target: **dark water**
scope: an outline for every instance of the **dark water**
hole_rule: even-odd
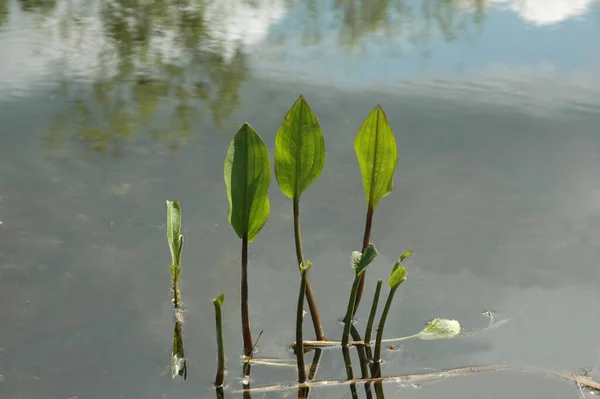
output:
[[[352,143],[363,118],[379,102],[386,110],[400,149],[394,192],[383,200],[375,215],[373,239],[381,254],[370,268],[365,297],[370,299],[377,277],[386,278],[394,258],[410,247],[416,251],[407,264],[409,279],[399,292],[387,324],[386,337],[414,334],[436,315],[459,320],[465,329],[483,328],[489,320],[480,313],[493,308],[497,318],[513,320],[481,337],[439,341],[410,341],[384,354],[384,373],[389,376],[466,366],[502,363],[576,372],[600,366],[600,62],[600,3],[591,0],[463,1],[240,1],[207,2],[159,0],[80,1],[0,0],[0,398],[212,398],[216,358],[212,298],[225,290],[224,320],[228,370],[226,397],[240,387],[239,241],[229,224],[222,168],[227,144],[245,120],[260,133],[273,154],[275,131],[298,94],[303,94],[321,121],[327,146],[327,163],[319,180],[301,198],[305,254],[314,263],[310,276],[329,338],[338,338],[352,276],[348,257],[361,246],[365,203]],[[294,359],[287,346],[294,340],[294,313],[299,281],[295,261],[290,202],[272,182],[270,220],[250,249],[250,305],[254,335],[263,330],[259,356]],[[412,386],[386,384],[386,397],[435,398],[574,398],[581,395],[577,386],[543,376],[516,372],[483,374]],[[181,290],[186,308],[183,336],[189,366],[187,382],[171,378],[170,363],[173,327],[168,249],[164,227],[166,198],[182,201],[185,242]],[[295,369],[253,368],[253,386],[294,382]],[[323,356],[320,378],[345,378],[341,355],[333,349]],[[348,387],[313,390],[312,398],[351,397]],[[363,305],[357,319],[360,331],[365,327],[368,305]],[[283,397],[278,393],[252,397]]]

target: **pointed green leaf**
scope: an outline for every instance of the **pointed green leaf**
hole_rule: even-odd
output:
[[[166,200],[167,208],[167,236],[172,258],[172,263],[176,265],[180,265],[181,243],[181,211],[179,201],[170,201]]]
[[[393,133],[383,110],[379,104],[368,116],[359,130],[354,141],[354,146],[361,172],[368,208],[374,210],[381,199],[392,192],[394,175],[398,160],[397,148]]]
[[[284,194],[292,199],[297,198],[317,179],[323,170],[325,159],[325,146],[321,128],[317,119],[303,96],[300,96],[287,113],[277,133],[275,143],[275,174],[279,187]]]
[[[379,254],[373,244],[369,244],[369,246],[365,249],[364,254],[358,251],[354,251],[352,255],[352,266],[354,271],[356,275],[358,275],[363,272],[366,268],[375,258]]]
[[[393,289],[397,288],[400,284],[406,280],[406,271],[404,267],[396,267],[392,274],[391,275],[388,281],[388,286]]]
[[[224,292],[221,292],[219,295],[212,300],[214,304],[219,305],[217,306],[222,306],[223,302],[224,304],[225,295],[224,297]]]
[[[253,241],[267,221],[270,210],[268,196],[268,191],[270,183],[270,167],[268,150],[259,135],[245,122],[230,143],[227,153],[224,168],[224,176],[229,204],[228,218],[237,235],[241,238],[247,237],[249,242]]]
[[[407,251],[401,255],[399,259],[400,261],[401,262],[407,258],[412,255],[413,251],[411,250],[409,250]]]
[[[393,264],[392,274],[394,273],[401,263],[404,260],[412,254],[414,252],[411,250],[409,250],[404,253],[396,260],[394,266]]]
[[[461,333],[461,328],[460,323],[456,320],[442,319],[438,317],[429,322],[425,328],[418,334],[418,338],[422,340],[450,339],[456,336]]]

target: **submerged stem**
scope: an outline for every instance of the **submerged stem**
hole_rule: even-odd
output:
[[[310,281],[307,277],[306,280],[306,284],[305,293],[317,340],[323,341],[326,340],[316,302]],[[305,264],[304,259],[302,244],[300,224],[300,216],[299,199],[294,197],[293,202],[293,209],[294,229],[297,263],[300,266]]]
[[[364,340],[366,344],[370,344],[369,343],[371,339],[372,328],[376,314],[377,309],[381,290],[383,280],[379,279],[377,282],[376,288],[368,321],[367,326],[365,332]]]
[[[367,212],[363,241],[362,251],[363,255],[369,245],[370,241],[372,225],[372,221],[374,212],[374,207],[373,209],[370,205]],[[358,289],[356,301],[354,305],[353,316],[357,312],[361,299],[364,287],[366,276],[366,271],[362,276],[359,284]]]
[[[248,275],[247,271],[248,255],[248,238],[246,234],[242,240],[241,269],[241,301],[242,323],[242,328],[244,347],[244,356],[251,356],[253,345],[250,325],[249,316],[248,291]]]
[[[323,353],[322,349],[316,349],[315,352],[311,366],[309,372],[308,379],[312,381],[315,377],[318,371],[322,354]],[[323,341],[318,341],[321,342]]]
[[[307,268],[301,265],[301,281],[297,307],[296,328],[296,342],[299,342],[295,349],[297,359],[298,379],[299,384],[302,384],[306,382],[306,374],[304,358],[304,348],[302,340],[302,326],[304,307],[304,298],[306,287]]]
[[[381,316],[378,328],[376,338],[374,358],[374,368],[378,372],[372,373],[373,377],[380,377],[379,365],[381,361],[381,346],[385,324],[391,305],[395,293],[398,286],[391,288],[387,298],[385,306]]]
[[[345,348],[348,344],[349,339],[350,327],[352,324],[353,315],[353,311],[355,304],[358,286],[362,275],[364,275],[364,271],[355,277],[352,287],[345,317],[344,318],[344,328],[341,343]]]

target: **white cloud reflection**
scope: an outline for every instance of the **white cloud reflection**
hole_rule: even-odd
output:
[[[491,0],[491,4],[504,5],[517,14],[523,19],[529,23],[536,25],[548,25],[558,23],[573,18],[583,16],[595,0]]]

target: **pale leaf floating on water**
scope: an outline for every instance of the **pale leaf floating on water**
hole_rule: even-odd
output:
[[[457,320],[443,319],[438,317],[432,320],[421,332],[417,334],[417,338],[424,340],[450,339],[453,338],[461,333],[461,328],[460,324]]]

